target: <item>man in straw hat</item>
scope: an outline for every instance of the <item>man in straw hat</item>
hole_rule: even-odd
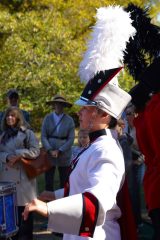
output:
[[[54,111],[47,115],[44,119],[42,126],[41,139],[43,147],[45,148],[51,157],[53,163],[53,167],[48,171],[45,174],[45,189],[51,191],[55,190],[54,189],[54,179],[56,167],[58,167],[59,174],[60,180],[60,187],[64,187],[64,184],[66,177],[71,158],[71,148],[73,144],[74,140],[74,122],[72,118],[67,114],[64,113],[64,108],[66,107],[70,108],[72,105],[71,103],[67,102],[65,98],[59,95],[55,95],[52,100],[47,102],[47,104],[51,105],[53,107]]]
[[[79,116],[80,128],[88,130],[90,138],[91,144],[74,159],[70,167],[70,172],[64,188],[51,193],[47,196],[41,195],[41,199],[46,200],[54,200],[47,203],[40,200],[36,199],[27,205],[24,212],[24,220],[27,219],[29,211],[36,211],[49,219],[48,228],[57,232],[64,233],[63,239],[68,240],[92,239],[97,240],[120,240],[121,237],[119,225],[117,220],[121,215],[121,211],[117,204],[116,200],[117,194],[123,183],[124,179],[124,163],[123,154],[119,144],[115,136],[108,128],[112,117],[118,119],[132,97],[115,84],[114,78],[121,69],[119,60],[122,60],[123,51],[130,36],[133,36],[134,32],[129,15],[120,7],[116,6],[114,7],[102,8],[98,9],[97,16],[97,23],[92,34],[93,38],[89,43],[89,47],[80,66],[80,75],[82,79],[88,81],[82,94],[76,104],[82,106],[78,114]],[[114,39],[116,31],[122,30],[118,35],[119,39]],[[113,43],[119,44],[119,47],[113,46]],[[126,28],[128,32],[123,33]],[[117,60],[117,53],[119,55]]]

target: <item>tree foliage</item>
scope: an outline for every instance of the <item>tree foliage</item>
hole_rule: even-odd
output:
[[[76,0],[9,0],[11,1],[1,0],[0,5],[0,73],[1,79],[0,83],[1,89],[0,98],[0,108],[4,109],[4,103],[3,99],[8,88],[17,88],[21,95],[21,107],[31,112],[32,119],[34,119],[33,123],[35,127],[39,128],[43,117],[49,110],[46,104],[46,100],[49,100],[54,94],[59,93],[65,96],[69,101],[73,102],[81,93],[83,86],[80,82],[77,74],[79,64],[86,46],[86,39],[88,39],[90,30],[95,20],[94,16],[98,7],[111,4],[112,0]],[[126,73],[122,73],[120,80],[121,86],[128,91],[134,81]],[[136,0],[132,2],[140,6],[144,6],[149,2],[146,0]],[[125,6],[131,1],[123,0],[120,0],[115,3]],[[156,2],[154,2],[152,13],[156,12],[155,7]],[[73,106],[72,113],[76,110]]]

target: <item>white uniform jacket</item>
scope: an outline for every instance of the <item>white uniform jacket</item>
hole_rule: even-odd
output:
[[[69,176],[69,196],[63,198],[64,194],[64,190],[62,189],[55,192],[57,200],[47,203],[48,208],[49,218],[48,229],[51,229],[57,232],[64,233],[64,240],[85,240],[89,239],[100,240],[121,240],[120,231],[117,219],[121,216],[121,212],[116,203],[116,197],[121,185],[122,185],[124,173],[124,161],[122,151],[117,140],[114,135],[112,135],[110,130],[107,130],[107,135],[99,134],[100,136],[94,140],[91,144],[78,158],[78,160],[74,169]]]

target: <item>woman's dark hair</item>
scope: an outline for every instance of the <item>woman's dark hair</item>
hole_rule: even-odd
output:
[[[109,125],[109,129],[114,129],[116,127],[117,123],[117,119],[111,116],[111,119]]]
[[[16,107],[9,107],[5,112],[5,113],[2,120],[2,131],[5,131],[8,127],[6,120],[6,118],[9,114],[10,113],[11,113],[16,117],[17,121],[16,126],[14,127],[18,128],[22,128],[20,127],[24,126],[28,128],[29,126],[30,125],[26,123],[24,119],[23,115],[20,109]]]

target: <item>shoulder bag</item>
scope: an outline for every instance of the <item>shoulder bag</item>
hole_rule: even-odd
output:
[[[38,157],[34,159],[21,158],[21,160],[23,167],[24,168],[27,175],[29,179],[32,179],[45,172],[52,168],[53,164],[49,155],[45,149],[44,148],[40,148],[40,153]],[[64,113],[63,115],[55,127],[54,130],[55,131],[57,127],[60,123],[65,115]],[[28,148],[27,145],[26,139],[25,138],[24,144],[26,148]]]
[[[21,160],[23,167],[24,168],[27,175],[29,179],[32,179],[45,172],[52,168],[53,165],[47,152],[44,148],[40,148],[40,153],[38,157],[34,159],[21,158]]]

